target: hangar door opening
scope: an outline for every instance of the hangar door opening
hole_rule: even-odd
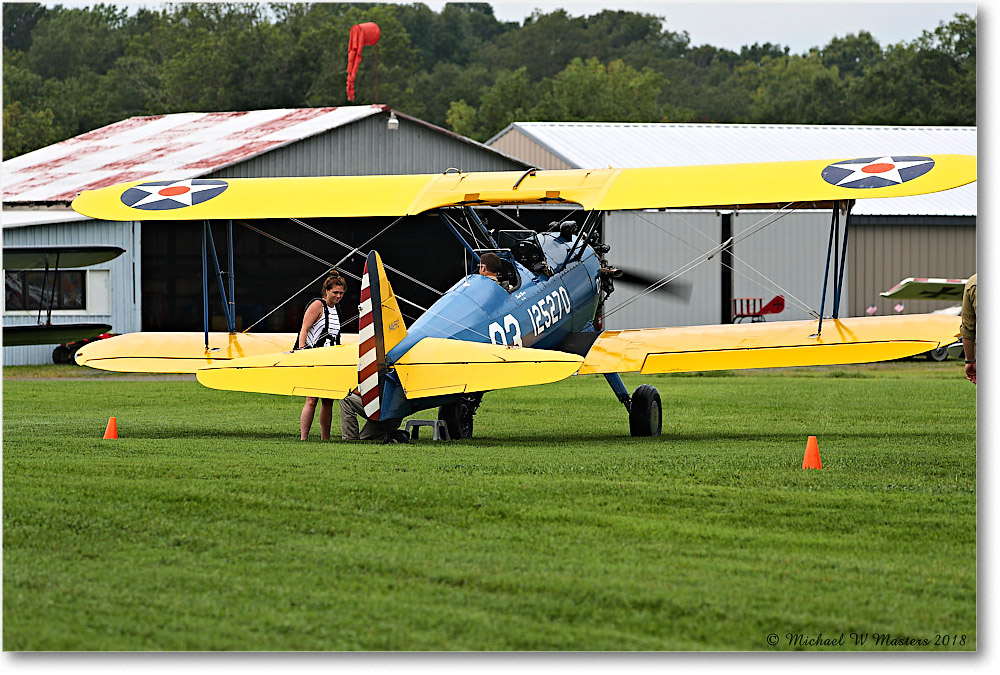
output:
[[[819,308],[831,215],[824,211],[797,211],[786,214],[768,211],[740,210],[727,213],[701,210],[672,210],[668,211],[628,211],[608,213],[604,239],[611,247],[608,257],[611,264],[657,279],[683,272],[676,279],[690,286],[690,300],[667,293],[652,293],[626,305],[626,301],[642,289],[624,287],[607,302],[605,328],[616,329],[723,324],[732,311],[731,298],[761,298],[764,303],[780,293],[785,299],[785,310],[766,319],[780,321],[813,318],[809,310]],[[730,259],[720,253],[710,256],[705,255],[733,236]],[[846,317],[848,290],[845,282],[840,313]],[[832,292],[828,290],[826,314],[832,313]]]
[[[470,255],[434,212],[405,218],[394,225],[395,218],[309,219],[307,225],[343,243],[334,241],[289,220],[258,220],[233,223],[236,327],[239,332],[253,326],[253,332],[297,332],[306,304],[318,294],[329,265],[311,257],[335,264],[352,250],[378,235],[363,251],[378,250],[384,264],[400,272],[386,269],[407,322],[411,322],[467,272]],[[201,331],[203,327],[202,254],[202,223],[186,221],[144,221],[142,229],[142,331]],[[497,210],[538,232],[548,229],[550,223],[566,217],[582,222],[582,212],[564,207],[476,209],[491,230],[517,228]],[[363,273],[365,257],[358,252],[337,267],[348,279],[348,289],[338,308],[345,333],[356,333],[360,284],[355,278]],[[210,328],[214,331],[228,330],[210,250],[208,254]],[[214,221],[211,229],[221,268],[226,271],[228,264],[226,221]]]

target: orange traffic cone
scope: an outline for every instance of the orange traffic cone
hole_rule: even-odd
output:
[[[821,469],[822,465],[819,452],[817,439],[816,436],[809,436],[805,453],[802,465],[802,469]]]
[[[116,421],[116,417],[110,417],[104,434],[103,439],[118,439],[117,425]]]

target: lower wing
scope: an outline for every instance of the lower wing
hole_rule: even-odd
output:
[[[191,333],[140,332],[125,334],[90,343],[77,350],[75,359],[79,365],[116,372],[176,373],[193,373],[202,367],[243,357],[290,350],[298,336],[293,333],[264,333],[260,334],[242,333],[208,333],[209,347],[205,347],[205,332]]]
[[[555,382],[575,374],[660,373],[861,363],[895,359],[922,353],[953,342],[958,333],[960,318],[948,314],[915,315],[824,320],[822,335],[817,335],[818,321],[801,321],[606,331],[596,335],[585,357],[561,351],[525,348],[433,338],[423,338],[392,366],[408,399],[458,393],[475,392]],[[355,336],[348,336],[349,344],[292,352],[285,351],[295,334],[250,335],[210,334],[210,352],[205,351],[203,333],[175,334],[137,334],[121,336],[87,345],[77,352],[78,363],[110,370],[133,372],[196,372],[200,383],[215,389],[343,399],[358,385],[358,348]]]
[[[838,320],[824,319],[822,335],[817,335],[818,320],[605,331],[599,335],[587,354],[579,374],[639,372],[644,374],[861,363],[897,359],[922,353],[954,342],[961,321],[956,316],[933,314],[900,316],[851,318]]]

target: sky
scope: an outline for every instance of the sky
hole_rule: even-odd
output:
[[[793,54],[807,53],[810,47],[823,47],[832,39],[867,29],[882,46],[917,39],[924,30],[931,30],[960,12],[976,15],[976,2],[811,2],[803,1],[761,2],[709,0],[690,2],[654,0],[590,0],[565,2],[508,0],[490,1],[499,20],[521,22],[537,8],[547,14],[562,7],[572,16],[587,16],[609,9],[649,13],[666,19],[665,28],[677,32],[687,31],[692,46],[709,45],[739,52],[741,46],[769,42],[789,47]],[[424,2],[435,11],[440,12],[446,2]],[[132,9],[144,3],[111,1],[107,4],[125,5]],[[95,3],[62,0],[63,6],[90,5]],[[159,8],[164,2],[149,2]]]
[[[548,13],[562,7],[572,16],[587,16],[608,9],[642,12],[666,18],[666,29],[678,32],[687,31],[693,47],[705,44],[737,51],[744,45],[769,42],[789,46],[793,54],[805,53],[813,46],[825,46],[833,38],[868,30],[882,46],[918,38],[924,30],[933,30],[942,21],[949,21],[957,13],[976,14],[976,2],[731,2],[707,0],[696,3],[655,0],[558,2],[524,1],[492,1],[495,16],[502,21],[522,21],[537,7]],[[433,10],[440,11],[446,2],[426,2]]]

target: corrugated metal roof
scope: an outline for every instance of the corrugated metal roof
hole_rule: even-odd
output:
[[[321,108],[264,110],[241,112],[181,113],[130,118],[3,162],[3,202],[64,202],[72,200],[79,192],[135,180],[181,179],[201,176],[283,146],[384,111],[382,104]]]
[[[977,154],[977,127],[931,127],[681,124],[516,122],[489,141],[488,146],[510,130],[519,131],[575,168],[674,166],[877,156],[890,155]],[[976,188],[974,184],[945,192],[902,199],[866,199],[857,201],[854,212],[860,215],[931,215],[976,216]]]

